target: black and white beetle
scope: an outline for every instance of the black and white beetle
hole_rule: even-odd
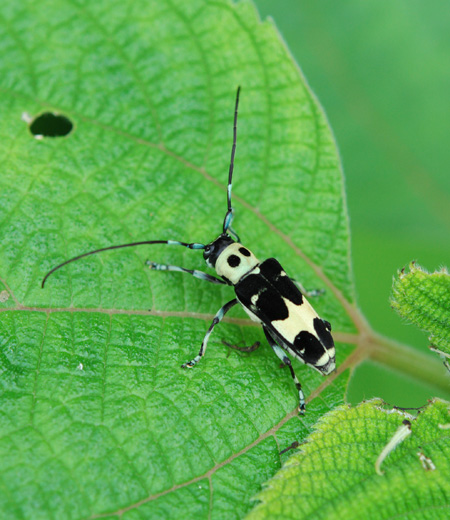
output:
[[[188,273],[197,278],[217,284],[233,285],[237,297],[224,305],[216,314],[202,342],[198,356],[181,366],[190,369],[199,362],[205,352],[209,338],[213,329],[233,306],[239,303],[252,320],[261,324],[268,342],[281,361],[288,366],[299,393],[299,410],[302,414],[305,409],[305,397],[286,352],[324,375],[330,374],[335,368],[335,350],[330,323],[320,318],[301,292],[306,293],[298,283],[289,278],[277,260],[272,258],[260,262],[251,251],[241,244],[238,236],[231,226],[233,218],[233,209],[231,203],[232,179],[236,146],[237,120],[240,86],[236,95],[233,132],[233,140],[227,190],[227,211],[224,219],[222,234],[209,244],[189,243],[171,240],[157,240],[136,242],[102,248],[79,255],[60,264],[48,272],[42,282],[42,289],[49,275],[67,264],[89,255],[108,250],[141,245],[156,244],[176,245],[202,251],[207,265],[215,270],[219,278],[197,270],[190,270],[182,267],[155,263],[147,261],[150,269]]]

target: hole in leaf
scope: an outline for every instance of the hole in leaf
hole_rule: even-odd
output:
[[[66,117],[62,115],[46,112],[36,117],[31,123],[29,127],[32,134],[38,138],[47,137],[59,137],[68,135],[73,127],[72,122]]]

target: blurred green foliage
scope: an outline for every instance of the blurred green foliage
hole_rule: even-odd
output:
[[[308,2],[304,0],[255,0],[262,17],[272,17],[327,114],[341,154],[345,174],[352,233],[352,257],[359,304],[375,330],[426,352],[428,344],[427,336],[414,327],[406,325],[390,308],[389,299],[393,275],[413,259],[431,271],[450,262],[450,177],[448,173],[450,150],[447,142],[450,131],[450,69],[447,65],[450,54],[450,12],[447,1],[422,2],[409,0],[371,2],[319,0]],[[348,396],[351,402],[376,395],[396,404],[406,406],[422,405],[435,391],[371,364],[365,364],[356,371]]]

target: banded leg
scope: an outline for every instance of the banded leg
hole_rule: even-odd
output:
[[[291,374],[297,389],[299,393],[299,413],[304,415],[305,409],[305,399],[304,394],[302,390],[301,385],[296,375],[292,366],[291,361],[283,350],[275,341],[270,334],[266,327],[263,327],[264,332],[267,339],[270,345],[275,353],[284,364],[289,367]]]
[[[178,272],[182,272],[190,274],[197,278],[217,284],[227,284],[226,282],[218,278],[198,270],[192,270],[177,266],[174,265],[162,264],[157,263],[147,260],[145,265],[148,265],[150,270],[171,271]]]
[[[228,310],[238,303],[238,299],[234,299],[224,305],[216,314],[202,342],[198,355],[192,360],[180,366],[183,368],[191,368],[197,364],[203,356],[206,350],[207,344],[210,336],[215,326],[221,321]]]

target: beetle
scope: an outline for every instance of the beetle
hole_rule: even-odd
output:
[[[270,258],[260,262],[252,252],[240,242],[239,237],[232,227],[234,212],[231,201],[232,183],[237,137],[237,123],[240,87],[237,88],[234,113],[233,138],[227,188],[227,210],[223,222],[222,233],[214,240],[208,244],[183,242],[175,240],[148,240],[106,247],[88,252],[67,260],[50,270],[45,276],[42,282],[42,289],[50,275],[62,267],[81,258],[107,250],[153,244],[177,245],[196,250],[203,250],[203,256],[207,266],[215,270],[217,277],[198,270],[192,270],[177,266],[146,261],[151,270],[179,272],[187,273],[199,279],[213,283],[230,285],[234,287],[236,297],[219,309],[204,337],[198,355],[190,361],[183,364],[181,368],[193,368],[205,354],[209,338],[214,328],[231,308],[239,303],[252,320],[262,325],[265,336],[270,346],[284,365],[288,366],[299,395],[299,413],[305,413],[305,397],[300,383],[294,371],[288,354],[326,376],[335,369],[335,348],[332,336],[330,323],[320,318],[306,298],[307,293],[299,283],[290,278],[275,258]],[[255,343],[254,347],[240,348],[240,350],[253,350],[260,343]]]

